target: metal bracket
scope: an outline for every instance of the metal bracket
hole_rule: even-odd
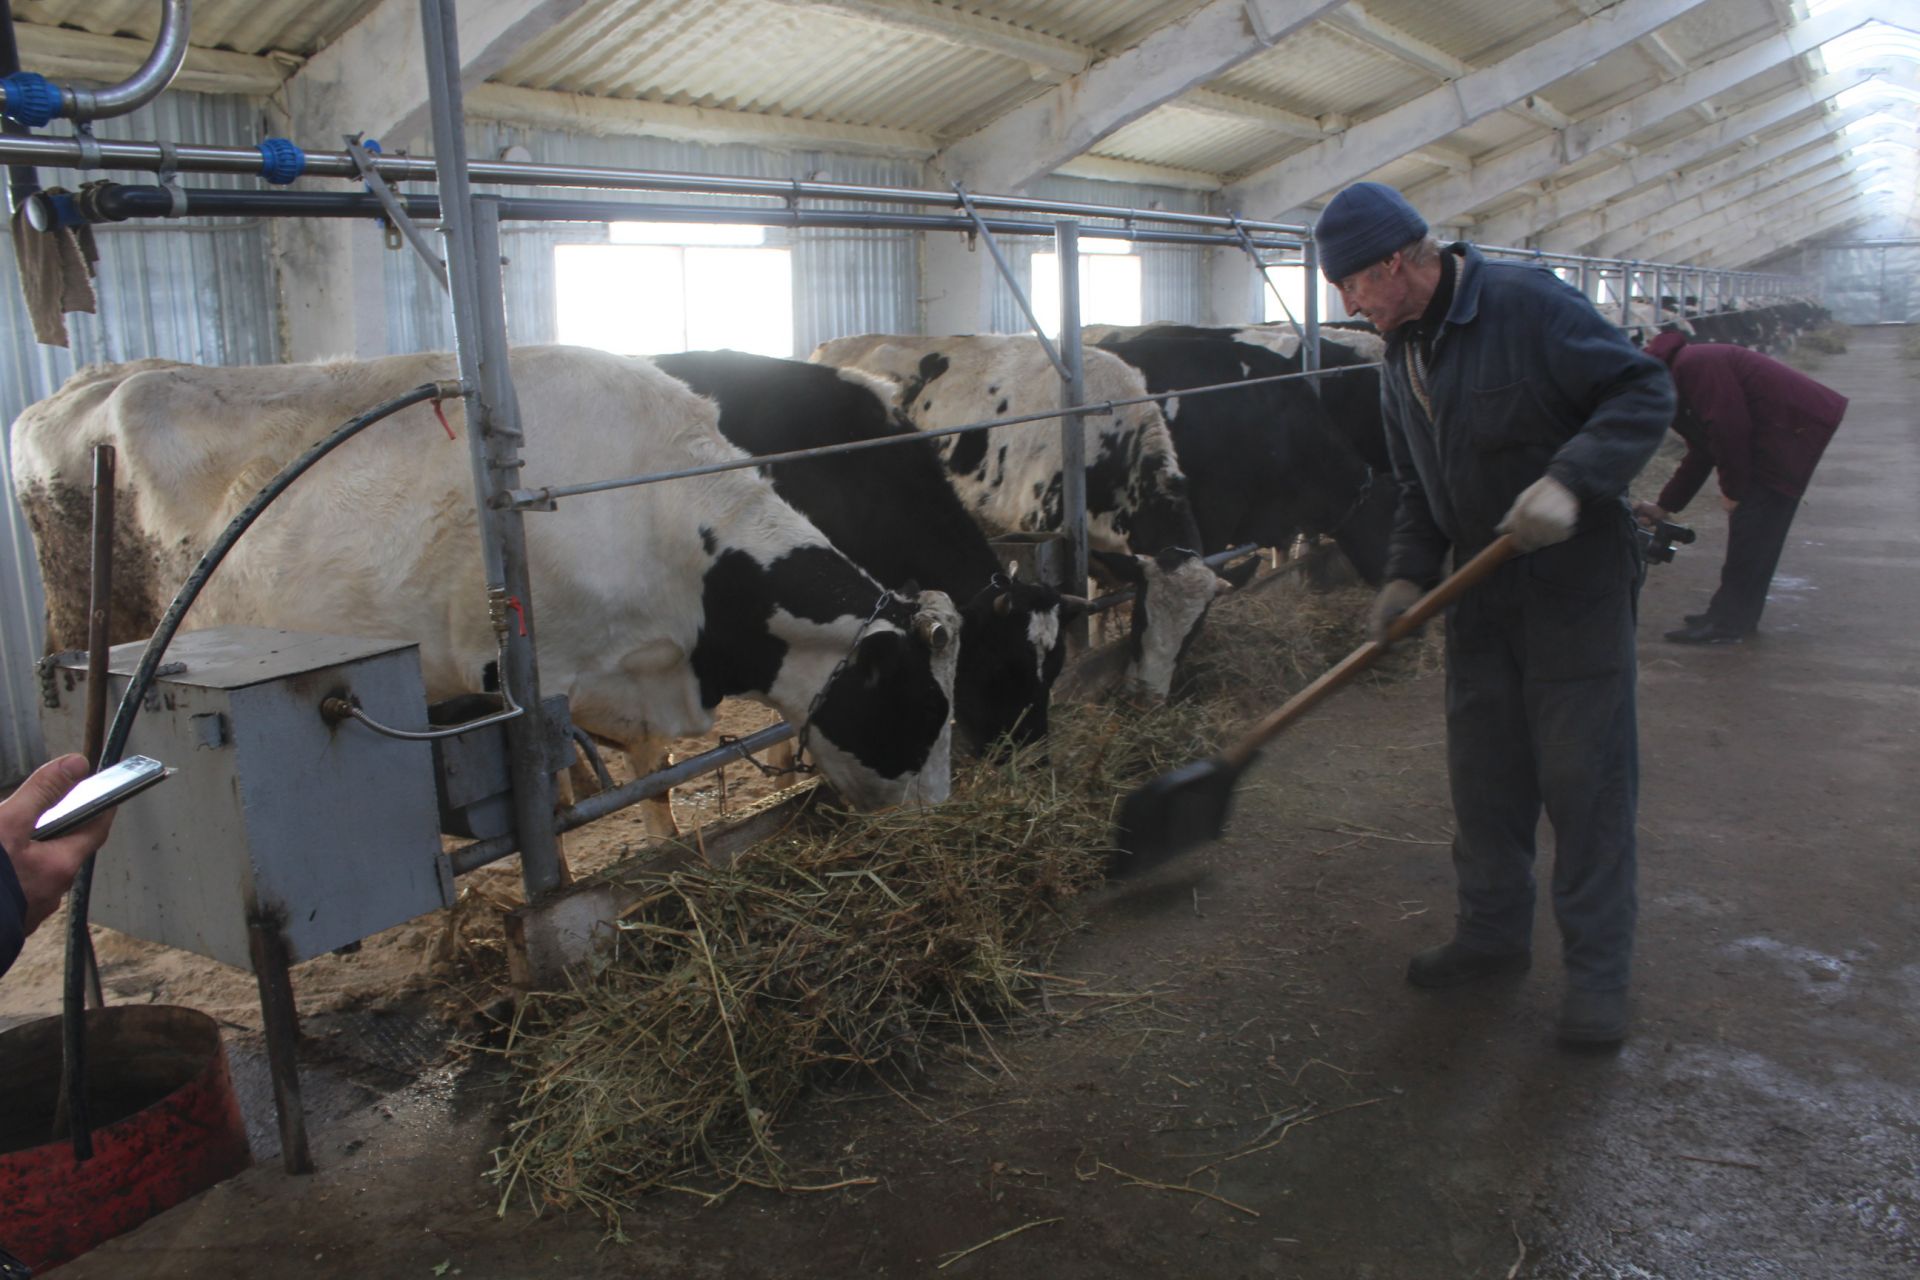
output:
[[[1032,308],[1030,301],[992,232],[962,185],[954,182],[953,187],[961,207],[974,224],[975,233],[986,245],[995,263],[1048,359],[1063,383],[1070,382],[1072,377],[1053,342],[1046,335]]]
[[[446,266],[425,236],[407,213],[380,173],[370,154],[361,143],[360,135],[344,135],[346,148],[367,187],[380,203],[387,216],[390,228],[398,231],[422,258],[444,291],[450,290]]]
[[[517,489],[509,490],[496,499],[496,505],[501,509],[510,509],[524,511],[557,511],[557,501],[552,497],[549,489],[543,488],[538,490],[526,489]]]

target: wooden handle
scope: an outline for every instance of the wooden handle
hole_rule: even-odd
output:
[[[1502,535],[1412,605],[1388,627],[1386,643],[1369,640],[1261,720],[1225,751],[1223,759],[1235,769],[1243,767],[1260,747],[1377,661],[1391,645],[1407,637],[1520,552],[1511,535]]]

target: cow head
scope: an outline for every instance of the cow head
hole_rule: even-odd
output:
[[[964,742],[977,753],[1005,740],[1017,744],[1037,742],[1047,736],[1050,690],[1065,661],[1065,626],[1082,612],[1085,602],[1077,597],[1063,597],[1048,586],[999,579],[972,598],[961,611],[961,647],[955,685],[955,721]]]
[[[844,800],[859,809],[936,804],[946,800],[950,786],[950,718],[961,631],[960,615],[944,592],[929,591],[910,596],[892,592],[844,653],[844,666],[834,654],[809,722],[808,747],[817,764]]]
[[[1235,584],[1219,575],[1193,551],[1175,546],[1151,556],[1092,551],[1093,559],[1121,581],[1132,585],[1136,592],[1129,645],[1132,658],[1126,678],[1154,696],[1163,697],[1169,692],[1176,664],[1197,631],[1208,607],[1216,596]]]

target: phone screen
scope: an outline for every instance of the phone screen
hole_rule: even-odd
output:
[[[65,797],[41,816],[34,827],[33,838],[39,840],[55,838],[85,823],[107,809],[161,781],[172,773],[160,761],[136,754],[77,783]]]

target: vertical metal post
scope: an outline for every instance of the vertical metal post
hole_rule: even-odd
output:
[[[257,918],[248,920],[249,949],[259,991],[272,1086],[276,1104],[283,1168],[290,1175],[311,1174],[315,1169],[308,1140],[297,1059],[298,1017],[289,971],[290,962],[285,939],[275,920]]]
[[[498,197],[473,197],[468,180],[454,0],[420,0],[442,218],[460,374],[465,385],[468,435],[483,562],[492,619],[504,639],[501,682],[525,711],[506,723],[514,816],[528,901],[559,886],[561,876],[553,816],[553,779],[545,770],[545,726],[534,656],[534,610],[522,513],[508,504],[505,494],[519,484],[521,435],[518,408],[510,378],[500,264]]]
[[[1319,274],[1319,257],[1316,242],[1310,234],[1303,245],[1304,295],[1304,332],[1301,350],[1301,370],[1312,371],[1321,368],[1320,318],[1322,285]],[[1308,384],[1318,396],[1321,379],[1309,379]]]
[[[1664,303],[1665,273],[1662,267],[1656,266],[1652,271],[1651,289],[1652,325],[1657,329],[1662,321]]]
[[[1061,528],[1066,540],[1065,580],[1060,589],[1077,595],[1085,592],[1088,572],[1085,445],[1083,416],[1072,412],[1061,418],[1062,490]],[[1062,407],[1071,409],[1085,403],[1078,240],[1079,224],[1070,218],[1055,221],[1055,239],[1060,277],[1061,312],[1058,349],[1066,374],[1062,389]],[[1078,643],[1086,642],[1085,616],[1074,623]]]
[[[1621,267],[1621,326],[1625,328],[1631,326],[1631,301],[1633,289],[1633,272],[1630,264],[1623,263]]]
[[[1579,288],[1583,295],[1591,302],[1593,301],[1592,264],[1583,258],[1579,265]]]

